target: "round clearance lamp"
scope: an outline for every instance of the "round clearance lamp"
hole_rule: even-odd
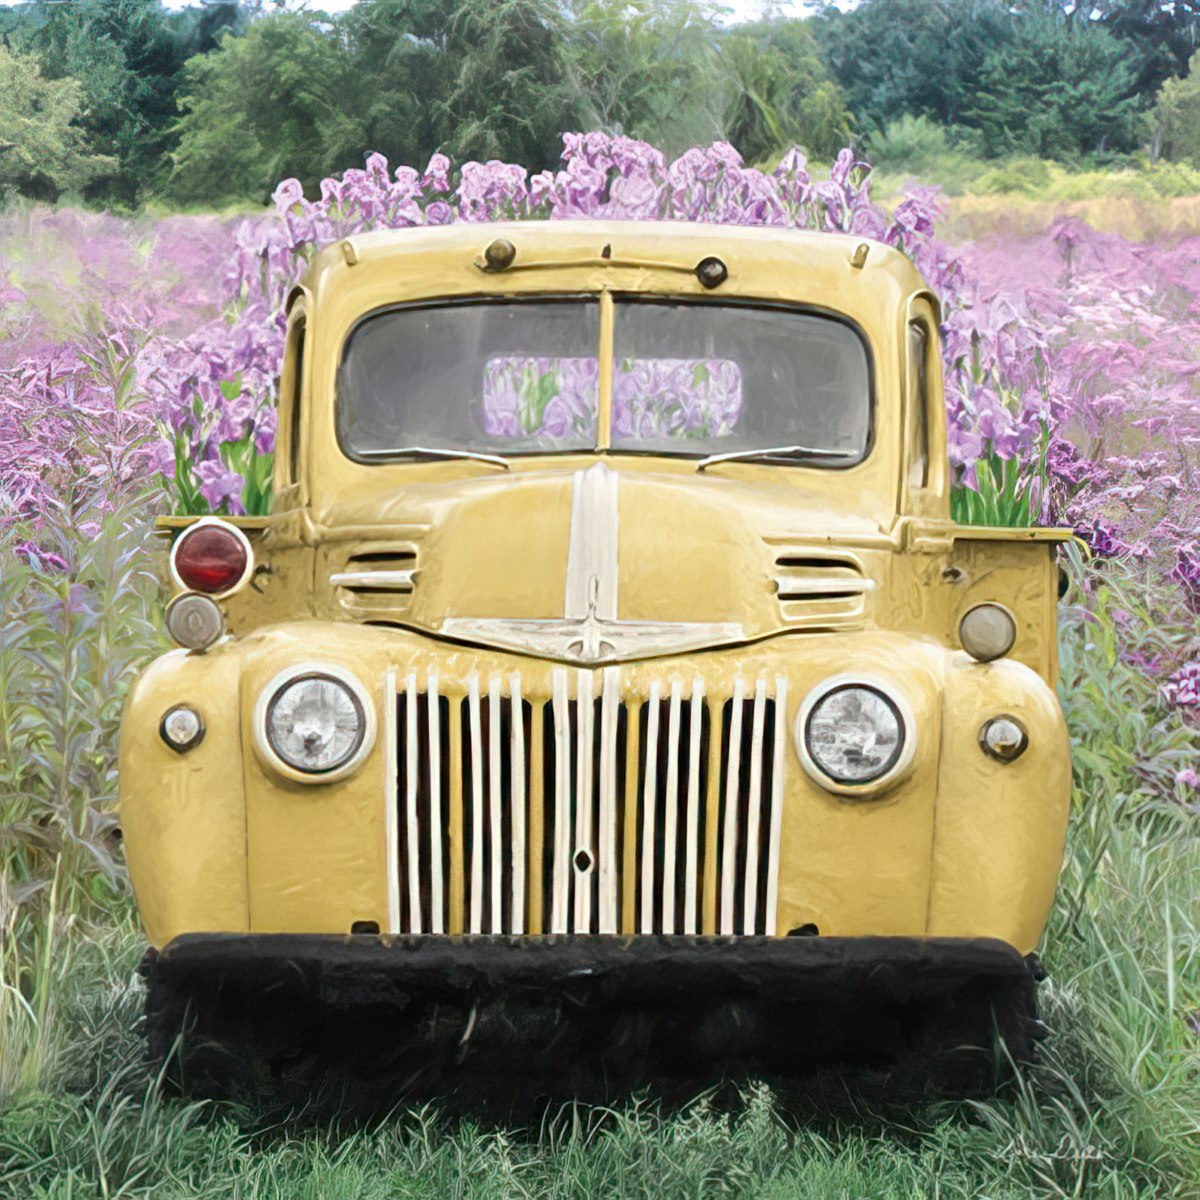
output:
[[[220,607],[212,597],[195,592],[185,592],[173,598],[168,605],[165,614],[165,623],[168,634],[177,645],[187,650],[204,651],[224,636],[225,626],[224,616]]]
[[[194,747],[203,740],[205,733],[205,726],[201,715],[188,705],[181,704],[173,707],[165,713],[160,723],[159,732],[164,742],[172,749],[181,753]]]
[[[234,593],[249,580],[254,568],[253,554],[248,538],[239,528],[217,518],[203,518],[181,533],[172,546],[170,561],[171,574],[181,588],[218,599]]]
[[[1015,643],[1017,632],[1016,620],[1008,609],[996,603],[988,602],[973,607],[962,618],[959,628],[959,638],[962,649],[979,662],[989,662],[1003,657],[1009,653]]]
[[[980,739],[981,747],[988,756],[1002,763],[1011,763],[1022,755],[1028,746],[1028,735],[1023,725],[1012,716],[1001,716],[988,721],[980,731]]]

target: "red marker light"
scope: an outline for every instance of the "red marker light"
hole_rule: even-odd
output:
[[[189,528],[176,539],[171,553],[171,568],[176,581],[186,588],[212,596],[224,595],[238,588],[249,576],[252,566],[252,555],[248,540],[240,530],[219,520],[204,520]]]

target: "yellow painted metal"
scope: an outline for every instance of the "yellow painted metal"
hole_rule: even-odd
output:
[[[916,717],[917,751],[909,774],[879,798],[849,801],[820,788],[786,747],[776,929],[816,924],[823,934],[990,934],[1029,952],[1041,934],[1060,862],[1070,785],[1068,749],[1055,696],[1055,547],[1070,531],[961,528],[950,521],[939,381],[931,378],[930,473],[918,496],[907,481],[908,321],[923,316],[931,323],[936,364],[936,304],[907,258],[879,244],[855,267],[856,239],[773,230],[647,223],[560,222],[483,228],[460,226],[358,236],[319,255],[297,300],[306,331],[303,379],[297,380],[300,460],[271,517],[244,519],[260,567],[252,584],[225,602],[232,637],[202,655],[171,654],[153,663],[132,691],[121,730],[121,808],[129,864],[148,936],[156,944],[195,930],[347,932],[355,920],[388,921],[383,738],[351,777],[312,785],[285,781],[254,746],[253,705],[278,671],[316,660],[352,671],[379,708],[386,674],[437,671],[454,722],[469,673],[519,675],[530,706],[528,928],[543,927],[543,705],[551,695],[551,661],[450,642],[439,632],[447,618],[561,618],[575,475],[602,460],[619,477],[619,619],[638,621],[741,623],[742,644],[620,664],[630,740],[636,740],[636,706],[654,680],[703,678],[712,706],[710,778],[719,775],[720,707],[736,680],[787,678],[789,730],[808,691],[833,674],[871,674],[904,694]],[[367,311],[442,296],[623,293],[782,302],[831,311],[858,324],[873,353],[874,421],[870,454],[846,470],[728,462],[698,475],[693,460],[608,453],[514,457],[507,473],[475,461],[356,464],[339,450],[333,411],[337,368],[347,333]],[[972,604],[1000,601],[1017,617],[1018,639],[1009,660],[984,667],[957,649],[957,623]],[[331,581],[358,554],[405,555],[416,574],[413,592],[365,597]],[[776,578],[823,556],[863,585],[850,599],[781,600]],[[999,714],[1014,714],[1029,728],[1030,748],[1015,764],[998,765],[979,749],[981,722]],[[205,742],[182,755],[167,748],[157,732],[164,711],[184,701],[204,712]],[[449,928],[462,927],[461,793],[450,793]],[[701,927],[716,929],[716,789],[708,790]],[[475,264],[489,240],[512,239],[521,269],[485,274]],[[693,267],[710,254],[728,263],[730,277],[714,294],[701,288]],[[620,927],[628,933],[631,825],[626,811]],[[294,405],[284,400],[279,438],[289,438]],[[167,538],[188,522],[183,517],[160,523]]]
[[[120,812],[127,863],[135,885],[147,938],[159,946],[184,929],[200,932],[248,929],[250,917],[247,878],[247,838],[240,695],[242,654],[226,644],[201,657],[176,650],[161,657],[140,676],[128,699],[129,718],[122,723],[119,753],[122,767]],[[162,714],[181,702],[193,706],[207,726],[203,742],[183,755],[166,747],[158,732]]]
[[[1032,948],[1040,937],[1045,912],[1050,908],[1064,847],[1071,791],[1068,732],[1052,691],[1038,687],[1031,671],[1009,660],[980,666],[961,654],[951,661],[945,674],[943,710],[953,716],[958,736],[944,742],[939,769],[938,807],[929,898],[928,932],[935,935],[998,936],[1021,949]],[[1003,765],[979,752],[978,735],[985,721],[999,712],[1015,717],[1039,743],[1037,755],[1028,752],[1012,764]]]

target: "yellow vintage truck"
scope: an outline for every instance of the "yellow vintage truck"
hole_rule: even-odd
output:
[[[276,1060],[297,1053],[416,1092],[451,1073],[474,1086],[621,1087],[650,1075],[692,1079],[791,1074],[816,1061],[902,1062],[944,1045],[989,1047],[996,1032],[1019,1054],[1034,1034],[1035,951],[1056,889],[1071,796],[1068,738],[1055,694],[1059,530],[964,527],[951,521],[937,302],[905,255],[878,242],[790,230],[631,222],[575,221],[426,228],[356,236],[322,250],[289,301],[272,514],[258,519],[163,518],[175,593],[165,623],[177,646],[142,673],[125,708],[120,747],[121,813],[128,863],[149,942],[147,1031],[160,1054],[177,1034]]]

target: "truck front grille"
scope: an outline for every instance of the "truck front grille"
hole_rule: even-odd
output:
[[[624,694],[620,666],[599,671],[553,668],[542,691],[524,690],[520,673],[445,681],[435,673],[393,677],[394,707],[386,716],[394,795],[389,798],[392,930],[409,933],[774,934],[786,711],[786,679],[737,679],[726,694],[711,695],[700,678],[655,680],[639,695]]]

